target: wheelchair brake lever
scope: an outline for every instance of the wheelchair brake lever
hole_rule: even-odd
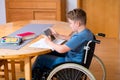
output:
[[[94,40],[92,41],[98,44],[100,44],[101,41],[99,40]]]

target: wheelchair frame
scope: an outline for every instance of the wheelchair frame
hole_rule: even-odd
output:
[[[87,75],[90,79],[91,80],[96,80],[96,79],[92,72],[87,68],[82,65],[79,65],[81,64],[70,62],[72,63],[65,63],[58,66],[53,69],[50,73],[47,78],[47,80],[51,80],[54,75],[55,74],[59,71],[65,69],[70,68],[78,70],[82,72]],[[101,59],[97,56],[94,54],[93,56],[97,61],[100,65],[103,71],[102,80],[105,80],[106,78],[106,71],[105,66]],[[90,40],[89,42],[88,40],[87,46],[84,47],[85,51],[86,50],[85,54],[84,63],[86,63],[88,51],[90,49],[89,44],[93,42],[96,43],[100,44],[99,43],[101,42],[98,40]],[[86,80],[86,79],[85,78],[85,80]]]

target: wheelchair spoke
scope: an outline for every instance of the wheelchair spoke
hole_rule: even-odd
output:
[[[49,75],[47,79],[48,80],[52,80],[50,79],[55,80],[95,80],[94,76],[85,68],[77,64],[71,63],[67,63],[69,64],[66,64],[56,67]],[[54,78],[56,79],[53,79]]]
[[[71,80],[67,77],[69,76],[64,74],[67,74],[67,70],[62,70],[58,72],[57,75],[58,77],[59,75],[59,79],[57,80]]]
[[[72,73],[71,77],[72,75],[72,80],[83,80],[81,79],[82,77],[82,72],[75,69],[72,69]]]
[[[69,69],[71,68],[67,69],[64,69],[56,73],[56,74],[53,76],[57,78],[57,80],[82,80],[83,74],[82,72],[74,69]]]

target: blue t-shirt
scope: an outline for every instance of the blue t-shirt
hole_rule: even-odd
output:
[[[69,61],[72,62],[70,61],[75,62],[82,62],[84,52],[83,48],[84,46],[84,42],[91,40],[93,40],[93,35],[91,31],[87,29],[84,29],[84,30],[80,32],[73,35],[70,40],[68,40],[65,44],[71,49],[67,54],[65,58],[65,60],[69,62]]]

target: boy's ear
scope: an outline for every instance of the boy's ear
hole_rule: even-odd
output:
[[[80,27],[79,26],[81,25],[80,21],[76,21],[76,26]]]

